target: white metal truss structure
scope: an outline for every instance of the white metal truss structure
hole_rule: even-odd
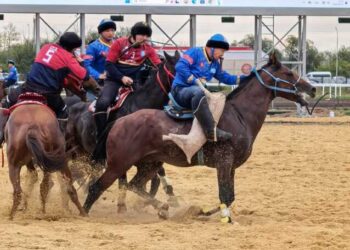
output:
[[[155,25],[167,38],[167,42],[176,45],[174,38],[188,23],[190,27],[190,46],[196,46],[196,15],[226,15],[230,16],[234,15],[239,16],[243,15],[255,17],[255,42],[254,46],[255,54],[255,64],[258,65],[267,58],[263,58],[262,43],[263,34],[267,32],[272,36],[274,47],[280,44],[285,47],[283,40],[294,28],[298,27],[298,53],[292,57],[296,60],[284,62],[296,68],[301,75],[306,75],[306,22],[307,16],[350,16],[350,2],[346,0],[312,1],[300,0],[279,1],[275,0],[257,1],[225,1],[227,6],[198,6],[199,0],[196,6],[184,6],[184,4],[176,6],[173,4],[151,4],[141,5],[126,4],[128,1],[114,0],[100,0],[99,3],[85,2],[73,0],[68,2],[63,0],[53,3],[46,3],[42,0],[33,0],[31,4],[27,4],[28,1],[20,0],[15,4],[2,3],[5,1],[0,0],[0,11],[3,13],[31,13],[35,14],[35,33],[36,51],[38,52],[40,48],[40,20],[50,28],[57,36],[58,34],[45,20],[40,17],[40,13],[55,14],[78,14],[77,18],[67,29],[71,28],[79,19],[80,23],[80,34],[84,43],[85,33],[85,14],[144,14],[147,22],[151,25]],[[183,24],[179,28],[174,34],[168,35],[164,29],[152,19],[152,15],[188,15],[189,19]],[[274,20],[274,16],[295,16],[299,19],[282,37],[278,37],[275,33],[274,29],[275,25]],[[146,0],[151,3],[161,2],[160,0]],[[211,1],[215,2],[219,5],[223,0]],[[305,7],[301,7],[292,3],[299,3]],[[233,6],[238,3],[243,3],[246,5],[241,5]],[[82,50],[85,47],[83,43]]]

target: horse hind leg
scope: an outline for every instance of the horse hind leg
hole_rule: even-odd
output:
[[[62,207],[66,210],[71,213],[71,210],[69,208],[69,199],[67,186],[65,181],[63,177],[59,172],[57,175],[57,177],[59,184],[60,188],[60,192]]]
[[[21,167],[10,164],[9,167],[9,177],[13,187],[13,203],[9,218],[10,218],[11,221],[13,219],[16,212],[21,201],[22,196],[22,192],[20,184],[20,171]]]
[[[137,185],[128,184],[127,186],[129,191],[132,191],[146,200],[146,205],[152,205],[157,211],[158,209],[158,214],[159,218],[163,219],[167,219],[169,218],[169,214],[168,209],[169,211],[169,206],[167,203],[163,203],[158,200],[154,198],[147,192],[144,189]]]
[[[44,173],[42,181],[40,185],[41,204],[42,206],[42,213],[46,214],[46,204],[49,191],[50,191],[54,184],[51,178],[51,174],[47,172],[44,171]]]
[[[38,179],[38,173],[36,170],[32,161],[31,161],[26,165],[27,167],[27,171],[24,192],[24,211],[26,211],[28,207],[28,201],[31,195],[34,188],[35,183],[37,183]]]
[[[71,200],[75,205],[79,211],[81,216],[86,216],[86,213],[80,203],[78,197],[76,189],[74,188],[72,178],[71,173],[67,165],[65,165],[61,171],[60,171],[62,175],[62,179],[65,183],[62,185],[66,185],[66,190]]]

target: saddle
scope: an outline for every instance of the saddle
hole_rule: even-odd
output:
[[[108,112],[114,111],[120,108],[123,104],[126,99],[129,95],[130,93],[134,92],[133,88],[130,86],[126,87],[123,87],[119,88],[117,97],[111,107],[109,108]],[[88,109],[90,112],[94,113],[96,109],[96,101],[95,99],[90,105]]]
[[[168,95],[168,96],[170,100],[169,103],[169,105],[164,106],[164,110],[168,116],[174,119],[179,120],[186,120],[193,119],[194,117],[192,110],[185,108],[178,104],[170,92]]]
[[[35,104],[38,105],[43,105],[50,109],[53,112],[47,105],[47,101],[45,97],[44,96],[37,93],[31,92],[26,92],[24,93],[19,95],[17,101],[17,103],[4,111],[4,114],[8,114],[7,115],[11,114],[14,110],[20,106],[25,105]]]

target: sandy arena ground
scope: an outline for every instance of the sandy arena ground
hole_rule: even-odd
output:
[[[28,213],[19,212],[14,221],[8,221],[8,215],[12,200],[12,188],[8,178],[8,167],[0,169],[0,249],[197,249],[350,249],[350,118],[269,118],[258,136],[251,158],[236,173],[236,200],[233,209],[233,217],[236,223],[232,225],[220,224],[218,213],[208,218],[193,218],[185,212],[190,205],[213,206],[218,204],[216,176],[216,171],[202,166],[185,169],[166,166],[167,173],[181,202],[181,207],[171,210],[171,220],[165,221],[158,219],[155,211],[151,208],[137,209],[140,199],[133,194],[128,194],[128,213],[119,216],[116,212],[117,184],[108,190],[95,205],[91,211],[89,218],[80,218],[75,208],[71,205],[72,214],[65,212],[61,205],[57,183],[50,194],[46,216],[40,213],[38,186],[34,189]],[[159,190],[158,199],[165,199],[164,191]],[[84,202],[85,194],[80,190],[80,200]],[[309,123],[303,125],[300,121]]]

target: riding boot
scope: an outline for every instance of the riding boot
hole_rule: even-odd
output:
[[[195,117],[197,118],[202,127],[204,133],[208,141],[214,142],[215,141],[222,141],[229,140],[232,138],[232,134],[228,132],[222,130],[216,127],[214,119],[209,108],[209,106],[206,97],[203,97],[200,101],[200,102],[197,108],[194,112]],[[216,139],[215,137],[216,134]]]
[[[68,122],[68,117],[67,106],[65,105],[63,109],[57,114],[57,118],[61,132],[64,134],[65,134],[66,129]]]
[[[96,126],[96,141],[98,141],[98,139],[102,134],[103,132],[106,127],[107,123],[107,116],[106,112],[98,112],[94,114],[94,118]]]

